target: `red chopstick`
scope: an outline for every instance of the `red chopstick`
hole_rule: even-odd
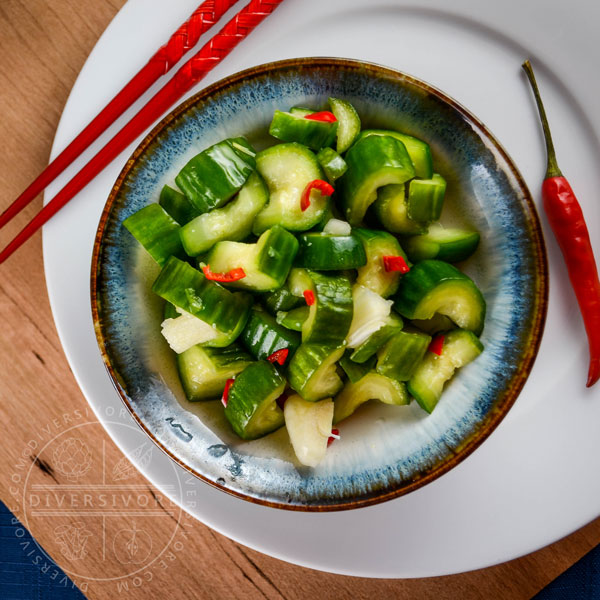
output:
[[[65,186],[0,253],[0,265],[9,257],[43,225],[64,206],[133,141],[158,119],[182,96],[197,83],[230,52],[241,41],[284,0],[251,0],[247,6],[242,9],[196,54],[179,69],[172,78],[155,95]]]
[[[58,176],[128,108],[163,75],[167,73],[198,41],[202,34],[209,30],[238,0],[206,0],[194,12],[187,21],[180,26],[167,43],[156,52],[149,61],[81,132],[44,170],[14,202],[0,215],[0,229],[26,206]]]

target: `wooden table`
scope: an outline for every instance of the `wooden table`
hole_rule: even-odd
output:
[[[173,551],[162,569],[142,570],[134,577],[126,561],[97,562],[92,553],[76,557],[67,554],[64,537],[57,536],[57,517],[49,516],[30,521],[31,532],[58,565],[71,571],[77,559],[77,572],[97,576],[110,571],[111,581],[97,583],[83,577],[75,578],[90,598],[112,598],[118,590],[127,598],[155,597],[240,598],[398,598],[442,599],[459,598],[529,598],[600,542],[600,519],[559,542],[530,555],[496,567],[459,575],[417,580],[372,580],[331,575],[287,564],[236,544],[190,518],[156,520],[152,531],[153,541]],[[27,486],[70,485],[51,452],[36,460],[45,436],[62,431],[72,418],[94,421],[85,400],[70,371],[54,327],[44,279],[40,234],[0,269],[0,420],[4,437],[0,454],[0,498],[23,520],[33,499],[22,497],[25,473],[29,472]],[[1,209],[8,205],[46,165],[54,133],[64,104],[77,75],[97,39],[125,0],[96,0],[84,3],[79,0],[3,0],[0,6],[0,110],[2,117],[2,152],[0,156],[2,187]],[[106,460],[116,464],[122,455],[102,428],[81,428],[79,438],[91,449],[103,448]],[[3,246],[41,207],[40,198],[0,235]],[[152,490],[141,474],[131,472],[127,483]],[[68,517],[59,525],[72,532],[78,517]],[[169,540],[174,530],[181,542]]]

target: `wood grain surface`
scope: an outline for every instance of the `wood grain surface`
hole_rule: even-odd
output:
[[[528,556],[495,567],[459,575],[417,580],[373,580],[332,575],[294,566],[240,546],[189,517],[178,516],[137,471],[130,470],[127,481],[129,488],[153,495],[156,510],[171,518],[154,519],[151,534],[155,546],[167,549],[160,561],[132,576],[131,562],[118,556],[97,558],[93,552],[70,553],[85,533],[76,516],[47,514],[27,521],[33,535],[56,563],[70,572],[89,598],[202,598],[285,599],[319,598],[520,599],[529,598],[600,542],[600,519],[565,539]],[[94,420],[66,362],[53,322],[44,280],[41,240],[39,233],[0,269],[0,418],[3,441],[0,450],[0,498],[24,521],[34,502],[24,491],[72,485],[60,455],[43,449],[44,443],[76,423],[90,423]],[[61,111],[71,88],[93,45],[125,0],[1,0],[0,5],[0,110],[2,118],[0,165],[1,188],[0,209],[8,205],[45,166]],[[104,461],[127,471],[120,452],[100,426],[80,427],[78,438],[87,448],[102,449]],[[39,198],[0,234],[2,246],[41,208]],[[114,517],[127,536],[129,557],[144,544],[140,534],[132,547],[135,529],[126,517]],[[40,549],[23,548],[25,553],[52,577],[52,569]],[[78,480],[92,489],[98,475],[93,469]]]

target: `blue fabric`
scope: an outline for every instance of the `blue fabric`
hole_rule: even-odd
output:
[[[595,600],[600,598],[600,546],[597,546],[535,596],[533,600]]]
[[[46,556],[37,546],[33,538],[5,505],[0,500],[0,600],[85,600],[85,596],[81,592],[57,565]]]

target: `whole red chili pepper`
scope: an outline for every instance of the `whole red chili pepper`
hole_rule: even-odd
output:
[[[528,60],[522,65],[527,75],[534,93],[544,133],[547,153],[547,168],[542,187],[543,206],[550,224],[563,255],[569,275],[579,306],[587,333],[590,356],[587,387],[591,387],[600,377],[600,282],[587,227],[584,218],[582,210],[570,185],[559,169],[546,115],[530,62]]]

